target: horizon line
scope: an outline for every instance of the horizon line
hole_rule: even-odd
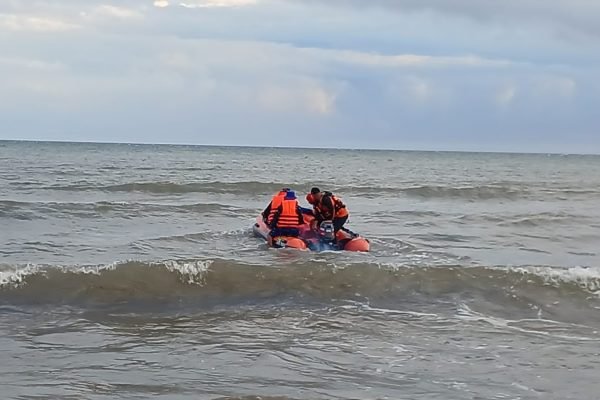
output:
[[[235,148],[285,149],[296,150],[332,150],[367,151],[373,151],[412,152],[435,153],[458,153],[491,154],[547,155],[564,156],[598,156],[600,153],[556,152],[509,151],[487,150],[441,150],[412,148],[387,148],[389,149],[379,148],[343,147],[315,147],[293,146],[274,146],[254,145],[210,144],[186,143],[152,142],[105,141],[89,140],[39,139],[0,139],[0,142],[56,143],[69,144],[88,144],[111,145],[129,145],[152,146],[210,147]]]

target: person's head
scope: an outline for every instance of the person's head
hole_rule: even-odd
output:
[[[294,191],[289,190],[289,191],[286,192],[285,199],[288,200],[295,200],[297,199],[296,195]]]
[[[320,200],[322,198],[323,194],[318,187],[313,187],[311,190],[310,194],[312,195],[311,197],[315,202]]]

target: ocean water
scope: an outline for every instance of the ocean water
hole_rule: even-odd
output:
[[[0,386],[3,399],[557,399],[600,399],[600,156],[289,149],[15,142],[0,141]],[[367,254],[332,252],[318,253],[270,249],[250,231],[253,220],[281,186],[292,186],[302,197],[313,185],[339,194],[351,210],[348,227],[371,240],[372,251]]]

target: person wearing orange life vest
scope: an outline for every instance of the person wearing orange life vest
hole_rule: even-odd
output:
[[[272,230],[271,233],[272,237],[281,235],[284,236],[299,236],[299,228],[304,222],[303,214],[296,197],[295,192],[290,190],[285,195],[277,208],[269,225]]]
[[[344,203],[338,198],[330,192],[321,192],[319,188],[313,187],[310,193],[306,196],[306,200],[313,205],[315,218],[315,220],[319,226],[322,221],[331,220],[333,224],[335,233],[341,229],[346,230],[342,227],[348,219],[349,213]]]
[[[262,213],[263,220],[267,225],[271,223],[274,215],[284,198],[287,192],[291,190],[288,188],[282,188],[279,192],[274,195],[271,201]]]

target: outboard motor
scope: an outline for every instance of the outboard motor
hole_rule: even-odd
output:
[[[322,242],[329,244],[333,244],[335,241],[335,233],[333,223],[330,221],[322,221],[319,227],[319,237]]]

